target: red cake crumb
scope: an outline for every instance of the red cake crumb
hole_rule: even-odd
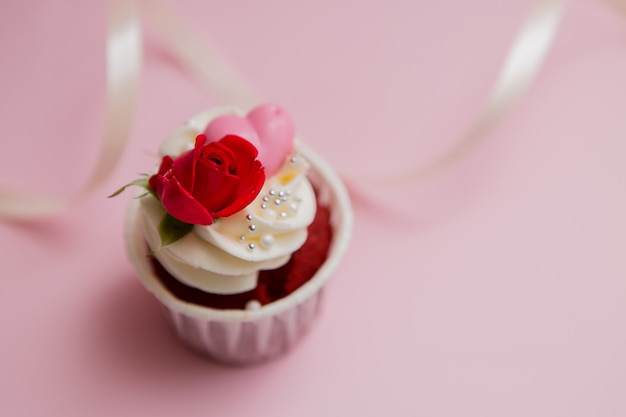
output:
[[[287,296],[311,279],[327,258],[329,248],[332,236],[332,229],[330,225],[330,210],[318,204],[315,217],[312,223],[308,228],[308,238],[304,245],[294,253],[288,263],[277,269],[260,271],[257,287],[251,291],[230,295],[211,294],[183,284],[166,271],[160,263],[153,257],[151,258],[155,273],[160,280],[169,291],[180,300],[217,309],[245,309],[245,304],[251,300],[257,300],[263,305],[267,304]]]

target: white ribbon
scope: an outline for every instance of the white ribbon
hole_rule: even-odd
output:
[[[15,192],[0,192],[0,216],[24,220],[44,217],[62,211],[75,201],[83,198],[110,176],[121,156],[130,133],[138,92],[141,55],[141,33],[138,19],[137,2],[128,0],[110,0],[107,19],[107,70],[106,74],[107,92],[106,119],[101,148],[94,168],[88,180],[77,194],[67,197],[54,197],[35,195],[27,195]]]
[[[409,183],[414,184],[439,172],[453,164],[488,138],[490,134],[515,106],[526,92],[537,75],[552,45],[565,9],[566,0],[545,0],[536,2],[523,23],[517,35],[481,112],[467,131],[449,150],[423,167],[405,175],[389,178],[371,179],[370,182],[388,185],[393,184],[399,185]],[[602,0],[607,4],[626,17],[626,0]],[[358,183],[351,183],[358,187]]]
[[[493,130],[505,117],[526,91],[539,71],[558,31],[559,24],[563,15],[566,0],[549,0],[537,2],[531,10],[522,25],[492,88],[484,108],[462,138],[442,155],[423,167],[403,176],[381,179],[377,182],[388,184],[403,184],[409,182],[418,182],[446,168],[465,155],[488,137]]]
[[[131,0],[109,0],[107,36],[107,100],[105,129],[100,152],[94,169],[86,184],[76,195],[58,198],[7,192],[0,192],[0,216],[15,219],[30,219],[43,217],[62,211],[71,204],[87,195],[109,177],[120,158],[128,138],[136,104],[141,66],[141,32],[138,19],[138,2]],[[483,110],[462,138],[449,150],[431,163],[407,175],[379,181],[386,183],[415,183],[449,166],[480,144],[506,116],[526,91],[538,72],[552,44],[562,17],[566,0],[538,0],[522,25],[495,83]],[[141,13],[157,38],[187,72],[192,75],[208,90],[224,101],[237,103],[246,108],[261,102],[253,91],[219,53],[189,27],[164,0],[146,0],[141,3]],[[605,2],[626,16],[626,0],[605,0]]]
[[[183,68],[187,73],[191,75],[204,87],[205,91],[210,92],[218,99],[226,103],[234,103],[243,108],[250,108],[262,102],[261,98],[256,94],[254,90],[238,73],[207,39],[192,28],[166,0],[145,0],[142,4],[142,16],[146,24],[162,45]]]

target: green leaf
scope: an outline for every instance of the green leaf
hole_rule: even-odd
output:
[[[149,178],[145,177],[147,178],[141,178],[133,181],[129,183],[117,190],[115,192],[108,196],[108,198],[111,198],[116,196],[120,194],[127,188],[131,186],[137,186],[141,187],[145,189],[149,192],[153,194],[154,194],[154,190],[152,190],[149,186]]]
[[[175,218],[168,214],[166,214],[160,222],[158,230],[161,242],[161,247],[169,245],[179,240],[189,233],[194,228],[193,224],[183,222]]]

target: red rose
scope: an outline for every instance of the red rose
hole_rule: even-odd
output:
[[[207,225],[213,224],[213,218],[229,216],[241,210],[253,201],[260,191],[265,181],[264,168],[256,158],[259,151],[249,142],[237,136],[229,135],[218,141],[206,144],[206,135],[199,135],[196,140],[194,149],[184,153],[174,159],[169,156],[164,156],[157,174],[149,178],[149,187],[155,191],[166,211],[175,218],[185,223]]]

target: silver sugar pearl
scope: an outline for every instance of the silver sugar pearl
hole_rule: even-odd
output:
[[[256,225],[252,224],[248,226],[248,229],[253,232],[256,230]]]
[[[274,202],[276,206],[279,206],[281,203],[282,202],[281,199],[276,199]]]
[[[269,195],[272,196],[274,196],[276,193],[276,191],[272,189],[269,191]]]
[[[264,196],[263,199],[264,202],[269,202],[269,198],[268,196]]]
[[[250,221],[252,220],[253,216],[250,214],[249,213],[246,217],[247,220]]]
[[[261,208],[264,209],[268,208],[267,207],[267,205],[268,204],[265,203],[261,204]]]
[[[254,250],[256,247],[255,243],[249,243],[248,246],[249,250]]]
[[[287,217],[287,213],[283,211],[284,212],[280,212],[280,216],[281,218],[285,218]]]

